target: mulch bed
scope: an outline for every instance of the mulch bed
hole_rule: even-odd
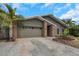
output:
[[[75,43],[75,39],[70,37],[58,37],[52,40],[59,42],[60,43],[66,44],[77,48],[79,48],[79,47],[76,46]]]

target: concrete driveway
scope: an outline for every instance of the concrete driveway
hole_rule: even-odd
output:
[[[56,42],[51,40],[51,38],[20,38],[22,39],[17,39],[17,41],[13,42],[0,42],[0,56],[79,56],[79,49],[69,46]]]

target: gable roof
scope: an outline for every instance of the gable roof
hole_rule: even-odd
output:
[[[68,27],[68,25],[61,21],[62,20],[58,18],[51,14],[47,14],[49,15],[42,15],[41,17],[45,18],[46,19],[45,17],[49,17],[54,21],[60,24],[61,26],[69,28]]]
[[[46,21],[46,22],[51,24],[52,25],[56,26],[56,25],[49,21],[40,16],[32,16],[34,17],[30,17],[23,20],[15,20],[18,21],[26,21],[34,19],[37,19],[42,21]]]
[[[25,20],[27,20],[34,19],[34,18],[38,19],[42,21],[45,21],[53,25],[56,25],[54,24],[50,21],[49,21],[44,17],[50,17],[51,19],[59,24],[64,27],[68,28],[68,26],[63,22],[59,20],[61,19],[57,18],[51,14],[47,14],[47,15],[35,16],[26,18]]]

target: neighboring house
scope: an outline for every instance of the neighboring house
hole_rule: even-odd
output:
[[[13,22],[13,33],[12,37],[15,39],[18,38],[22,38],[35,37],[49,37],[60,36],[63,32],[64,29],[67,28],[67,25],[62,22],[53,16],[54,15],[48,14],[50,15],[37,16],[28,18],[25,20],[17,20]]]

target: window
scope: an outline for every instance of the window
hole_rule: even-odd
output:
[[[34,29],[34,27],[30,27],[33,29]]]
[[[1,27],[0,29],[1,31]]]
[[[57,34],[59,34],[59,28],[57,28]]]
[[[21,26],[19,28],[27,29],[25,28],[30,29],[42,29],[42,27],[38,27],[30,26]]]

